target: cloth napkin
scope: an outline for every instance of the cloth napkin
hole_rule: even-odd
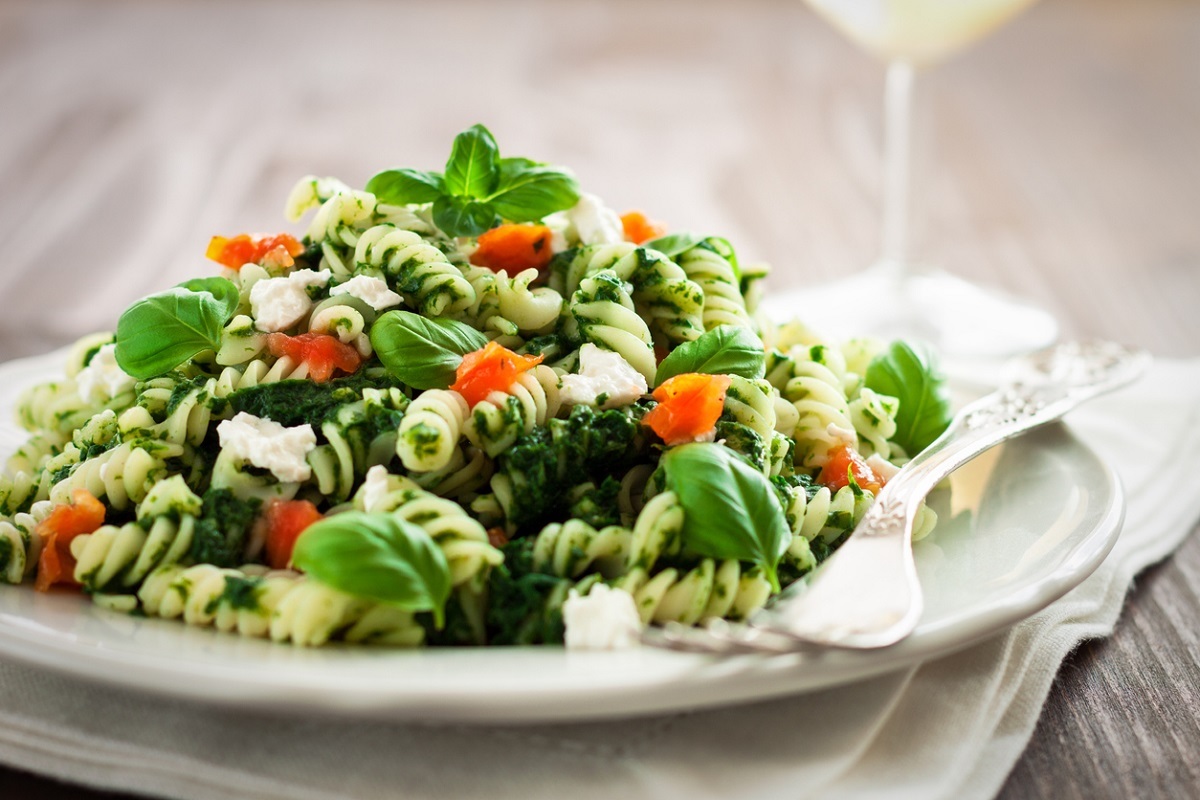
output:
[[[101,687],[24,665],[0,662],[0,759],[15,766],[79,783],[172,798],[244,798],[290,800],[341,798],[559,798],[567,791],[574,800],[591,798],[836,797],[987,798],[994,795],[1025,748],[1061,661],[1082,640],[1111,633],[1134,575],[1178,548],[1200,516],[1200,495],[1194,491],[1194,476],[1200,468],[1200,361],[1159,361],[1139,384],[1071,413],[1069,425],[1118,469],[1129,498],[1125,527],[1111,555],[1091,577],[1049,608],[980,645],[900,672],[836,689],[736,707],[646,719],[531,727],[444,725],[288,717],[216,707]]]

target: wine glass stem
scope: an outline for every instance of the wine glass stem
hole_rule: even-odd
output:
[[[882,260],[894,273],[897,280],[902,280],[910,273],[912,253],[910,213],[912,209],[913,122],[912,118],[915,69],[911,63],[897,60],[890,63],[887,70],[885,97],[885,128],[884,147],[885,179],[883,203]]]

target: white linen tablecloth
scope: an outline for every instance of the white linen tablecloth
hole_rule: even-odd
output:
[[[1178,548],[1200,516],[1200,495],[1194,491],[1200,460],[1200,361],[1159,361],[1139,384],[1078,410],[1068,418],[1073,430],[1119,470],[1129,501],[1124,530],[1112,552],[1096,573],[1051,607],[984,643],[911,669],[841,688],[725,709],[603,723],[523,727],[411,724],[275,715],[172,700],[90,684],[19,664],[0,662],[0,761],[75,782],[173,798],[241,798],[295,800],[338,798],[559,798],[696,798],[719,797],[792,798],[820,797],[989,798],[997,792],[1031,736],[1059,664],[1081,640],[1111,633],[1135,574]]]

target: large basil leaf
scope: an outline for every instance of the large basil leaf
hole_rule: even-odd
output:
[[[549,214],[572,207],[579,201],[579,189],[575,178],[567,172],[522,158],[504,158],[499,163],[499,179],[494,194],[488,199],[496,212],[502,217],[517,222],[529,222],[539,220]]]
[[[445,556],[424,528],[392,515],[346,512],[327,517],[312,524],[297,539],[293,553],[293,563],[316,580],[348,594],[392,605],[410,611],[431,611],[439,629],[443,624],[445,604],[451,589],[451,575]]]
[[[380,202],[396,205],[416,204],[433,202],[445,192],[445,184],[441,175],[434,172],[427,172],[411,169],[394,169],[375,174],[366,185],[366,191],[375,195]]]
[[[442,318],[428,318],[408,311],[389,311],[377,319],[370,332],[370,340],[376,354],[389,372],[405,384],[418,389],[446,388],[454,382],[456,371],[464,355],[486,346],[487,340],[483,334],[466,324]]]
[[[225,323],[231,318],[238,304],[238,290],[233,283],[223,278],[196,279],[166,291],[143,298],[130,306],[119,318],[116,334],[116,358],[119,365],[127,374],[142,380],[155,377],[171,370],[202,352],[219,348]]]
[[[662,458],[669,486],[678,497],[685,514],[683,535],[685,545],[699,555],[720,559],[735,559],[754,563],[762,568],[774,591],[779,591],[777,567],[790,541],[791,535],[778,497],[765,476],[721,444],[695,443],[672,448]]]
[[[899,410],[896,418],[897,430],[892,439],[911,456],[928,446],[949,426],[952,416],[944,379],[938,370],[935,355],[927,347],[894,340],[886,350],[875,357],[868,366],[865,377],[865,386],[881,394],[896,397],[899,401]]]
[[[492,205],[460,196],[442,195],[435,200],[433,206],[433,218],[436,225],[443,231],[452,236],[478,236],[495,226],[498,221],[496,212]]]
[[[490,131],[481,124],[476,124],[456,136],[446,166],[444,177],[445,187],[449,194],[481,199],[490,194],[497,178],[498,147]]]
[[[737,375],[751,380],[761,378],[765,373],[765,355],[763,342],[750,330],[739,326],[721,325],[705,333],[692,342],[684,343],[673,350],[659,365],[655,379],[656,386],[676,375],[686,373],[724,374]]]

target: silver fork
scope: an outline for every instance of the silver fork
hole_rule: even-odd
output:
[[[659,629],[646,629],[644,643],[685,651],[721,653],[763,652],[782,653],[814,648],[874,649],[894,644],[912,633],[919,619],[924,605],[912,555],[911,537],[915,516],[926,495],[953,471],[995,445],[1057,419],[1086,400],[1129,384],[1144,372],[1151,358],[1145,353],[1107,342],[1065,343],[1019,358],[1010,365],[1015,379],[1004,388],[963,408],[940,438],[912,460],[888,482],[853,533],[818,570],[787,587],[775,602],[742,625],[716,621],[701,629],[672,625]]]

